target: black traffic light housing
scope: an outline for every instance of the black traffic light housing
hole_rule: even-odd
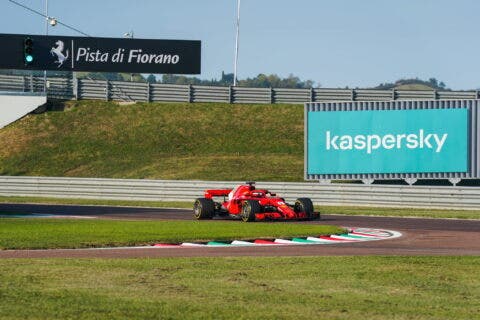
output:
[[[24,62],[27,66],[32,64],[34,60],[33,40],[29,37],[24,39]]]

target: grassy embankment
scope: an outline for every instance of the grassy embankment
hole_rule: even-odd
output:
[[[303,105],[237,105],[206,103],[144,103],[122,106],[112,102],[92,101],[65,102],[67,109],[63,112],[50,111],[39,115],[30,115],[0,131],[0,175],[14,175],[131,178],[223,180],[294,181],[303,181]]]
[[[0,318],[5,319],[349,319],[476,319],[480,313],[480,276],[480,257],[303,257],[261,258],[244,258],[102,259],[4,259],[0,261]]]
[[[54,248],[77,248],[111,246],[123,246],[146,245],[157,243],[175,243],[193,241],[232,240],[285,237],[326,235],[345,232],[341,228],[333,226],[310,225],[286,223],[267,224],[263,223],[240,223],[220,221],[129,221],[107,220],[36,219],[2,218],[0,222],[0,249],[31,249]]]
[[[0,175],[16,175],[84,177],[222,180],[303,181],[303,105],[232,105],[226,104],[144,103],[122,106],[112,102],[92,101],[72,101],[65,103],[66,109],[63,113],[51,111],[40,115],[30,115],[5,128],[0,130]],[[474,211],[355,208],[332,207],[320,207],[321,212],[327,213],[460,218],[480,218],[480,212]],[[64,200],[0,197],[0,202],[31,202],[134,205],[190,207],[190,204],[118,201]]]

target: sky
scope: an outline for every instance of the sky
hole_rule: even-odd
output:
[[[437,78],[453,90],[467,90],[480,88],[480,43],[478,15],[480,11],[480,1],[476,0],[329,0],[241,0],[238,79],[253,77],[261,73],[286,77],[292,74],[303,80],[312,80],[319,86],[327,88],[346,87],[372,87],[384,82],[393,82],[401,78],[417,77],[421,79]],[[111,37],[121,37],[132,30],[135,38],[202,40],[202,73],[197,76],[203,79],[219,79],[222,71],[233,73],[235,42],[235,27],[237,0],[81,0],[48,0],[49,15],[92,36]],[[0,33],[45,34],[45,19],[11,3],[7,0],[0,0]],[[44,12],[45,0],[15,0],[29,7]],[[49,34],[82,36],[78,33],[58,25],[49,29]]]

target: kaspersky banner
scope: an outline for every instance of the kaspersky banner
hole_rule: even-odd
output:
[[[468,110],[464,108],[451,109],[382,110],[354,111],[307,111],[307,174],[344,174],[397,173],[468,172]]]
[[[10,34],[0,34],[0,69],[48,70],[65,71],[127,72],[134,73],[201,74],[201,42],[194,40],[167,40],[85,37],[53,36]]]

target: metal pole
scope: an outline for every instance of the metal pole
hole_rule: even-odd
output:
[[[132,28],[131,33],[131,39],[135,38],[134,37],[134,32]],[[130,79],[131,82],[133,82],[133,79],[134,75],[132,72]]]
[[[48,15],[48,0],[45,0],[45,33],[48,37],[48,26],[49,22]],[[44,91],[46,94],[47,90],[47,72],[48,71],[44,70]]]
[[[48,35],[48,26],[49,22],[48,13],[48,0],[45,0],[45,17],[46,15],[45,25],[46,29],[45,30],[46,35]]]
[[[133,39],[134,37],[134,33],[133,29],[129,32],[124,34],[124,37],[127,38]],[[130,81],[131,82],[133,82],[133,78],[134,74],[132,73],[131,72]]]
[[[234,68],[234,73],[233,86],[236,86],[237,84],[237,69],[238,59],[239,39],[239,35],[240,15],[240,6],[241,0],[237,0],[237,11],[236,30],[236,36],[235,49]]]

